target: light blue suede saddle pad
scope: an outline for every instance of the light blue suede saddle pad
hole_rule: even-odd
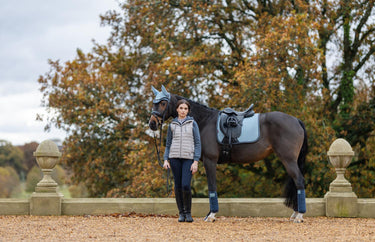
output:
[[[258,141],[260,134],[259,117],[259,113],[255,113],[252,117],[245,118],[243,119],[243,123],[241,131],[241,135],[237,138],[239,142],[233,144],[249,143],[253,143],[257,141]],[[222,132],[220,128],[220,116],[219,114],[217,121],[217,140],[220,144],[224,144],[222,142],[225,136]]]

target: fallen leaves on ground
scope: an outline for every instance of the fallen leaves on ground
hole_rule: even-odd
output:
[[[194,223],[177,223],[177,216],[157,215],[149,215],[129,213],[125,214],[114,214],[102,216],[93,215],[81,216],[0,216],[0,235],[1,241],[18,241],[22,240],[31,241],[59,241],[63,240],[70,241],[198,241],[324,241],[375,241],[375,219],[351,218],[306,217],[305,222],[298,224],[290,222],[288,218],[253,217],[220,217],[213,223],[204,222],[202,217],[194,217]]]

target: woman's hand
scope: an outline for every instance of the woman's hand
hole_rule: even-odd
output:
[[[198,170],[198,161],[194,161],[192,165],[191,164],[191,169],[190,169],[192,173],[193,174],[197,172]]]
[[[169,169],[170,168],[170,164],[168,160],[165,160],[163,166],[164,169]]]

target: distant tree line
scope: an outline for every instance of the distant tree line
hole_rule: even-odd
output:
[[[37,184],[42,178],[42,172],[37,163],[35,158],[33,155],[39,144],[36,142],[25,143],[24,145],[14,146],[9,142],[4,140],[0,140],[0,198],[21,197],[23,192],[28,193],[34,192]],[[69,186],[69,171],[58,164],[54,169],[52,173],[52,178],[61,186],[65,184]],[[81,183],[77,185],[70,185],[69,190],[72,197],[88,197],[87,190]]]

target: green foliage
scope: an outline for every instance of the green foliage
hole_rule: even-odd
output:
[[[14,192],[15,193],[16,193],[20,191],[20,181],[19,177],[17,173],[13,167],[8,166],[6,167],[0,167],[0,198],[10,198]]]
[[[279,169],[275,167],[275,172],[276,176],[273,176],[267,172],[263,161],[259,161],[254,164],[238,165],[220,165],[218,168],[217,178],[220,183],[218,187],[218,194],[220,194],[220,197],[264,197],[266,193],[268,197],[278,197],[282,195],[282,188],[283,184],[279,182],[275,182],[275,180],[284,180],[285,173],[283,169]],[[280,172],[276,172],[276,170],[280,170]],[[233,191],[237,191],[234,194]]]
[[[23,162],[24,156],[22,150],[17,147],[13,146],[11,143],[4,140],[0,140],[0,166],[10,166],[14,168],[18,174],[25,171],[26,170],[26,166]]]
[[[27,175],[26,180],[25,192],[34,192],[37,185],[37,183],[41,181],[43,177],[43,174],[39,166],[36,165],[32,167]],[[60,186],[64,185],[66,180],[66,173],[64,169],[59,165],[56,165],[52,172],[51,176],[54,181]]]
[[[62,64],[57,61],[50,61],[51,70],[39,79],[44,97],[44,105],[55,113],[46,118],[49,124],[67,131],[71,136],[65,141],[62,163],[73,171],[72,180],[76,185],[83,181],[91,196],[134,197],[165,196],[165,173],[157,166],[152,142],[147,125],[152,97],[150,86],[165,85],[169,91],[204,103],[216,108],[232,107],[242,109],[254,103],[256,112],[282,111],[295,116],[306,124],[310,149],[305,168],[306,189],[308,197],[323,197],[334,177],[334,172],[329,164],[326,154],[329,146],[336,137],[345,137],[355,149],[357,157],[349,169],[351,180],[362,183],[355,188],[362,197],[374,196],[373,186],[365,178],[371,181],[375,173],[373,168],[374,152],[370,153],[375,126],[374,103],[375,98],[373,58],[375,51],[374,39],[375,27],[372,16],[374,1],[357,2],[349,1],[158,1],[129,0],[120,4],[121,11],[109,11],[101,17],[103,24],[113,28],[107,45],[96,44],[90,53],[85,54],[79,49],[75,59]],[[218,196],[279,196],[287,173],[275,155],[251,165],[218,165]],[[204,173],[201,167],[199,173],[193,180],[193,191],[195,196],[207,196],[207,191]]]
[[[56,165],[52,172],[51,176],[60,187],[66,183],[66,173],[64,169],[60,165]]]
[[[85,198],[89,196],[88,191],[84,184],[82,183],[77,184],[79,185],[73,185],[68,188],[70,195],[73,198]]]
[[[33,166],[27,175],[26,180],[25,191],[28,192],[34,192],[37,184],[42,178],[42,172],[39,167],[35,165],[36,166]]]

